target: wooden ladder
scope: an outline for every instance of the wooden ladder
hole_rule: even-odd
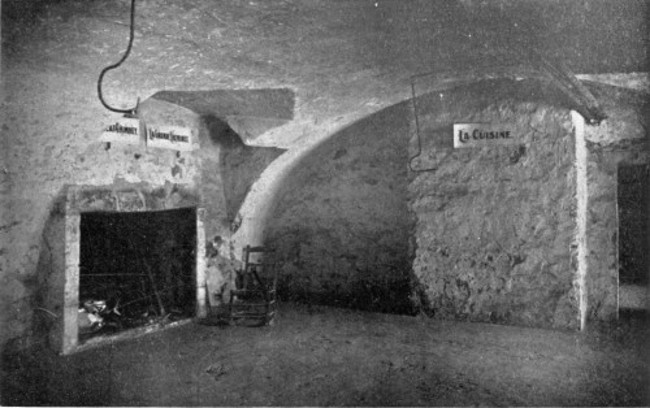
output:
[[[236,284],[231,293],[228,311],[231,324],[262,326],[272,323],[277,311],[277,270],[267,257],[274,250],[261,246],[252,247],[248,244],[243,250],[243,269],[237,272]]]

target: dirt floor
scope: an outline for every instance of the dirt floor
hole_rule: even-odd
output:
[[[473,323],[437,321],[426,318],[376,314],[341,309],[284,303],[274,325],[258,328],[188,324],[138,338],[101,346],[67,357],[58,357],[42,350],[23,355],[16,354],[4,357],[3,365],[8,371],[2,382],[2,405],[357,405],[372,406],[385,405],[644,405],[648,403],[646,391],[648,382],[645,346],[649,331],[639,316],[626,316],[616,324],[596,327],[585,333],[569,332]]]

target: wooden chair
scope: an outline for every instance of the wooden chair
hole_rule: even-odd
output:
[[[274,251],[262,246],[252,247],[248,244],[243,250],[243,269],[237,272],[235,288],[231,292],[229,307],[229,316],[232,324],[252,325],[259,326],[271,324],[276,314],[277,306],[277,270],[269,260],[267,255]]]

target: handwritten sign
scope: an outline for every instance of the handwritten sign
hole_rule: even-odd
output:
[[[140,121],[136,118],[120,118],[105,128],[100,138],[100,142],[105,142],[114,143],[112,142],[135,145],[139,145],[141,141]]]
[[[454,148],[482,147],[492,145],[497,145],[521,143],[513,131],[506,125],[498,125],[486,123],[459,123],[453,125],[453,136]]]
[[[194,150],[194,141],[191,129],[177,126],[163,125],[152,125],[147,127],[145,132],[146,136],[146,142],[148,147],[152,147],[168,149],[180,151],[189,151]]]

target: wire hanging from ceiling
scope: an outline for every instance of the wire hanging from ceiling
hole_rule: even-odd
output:
[[[111,111],[120,113],[133,114],[137,111],[138,103],[136,103],[136,106],[130,109],[123,109],[115,108],[107,104],[103,97],[102,88],[102,83],[104,75],[109,71],[118,67],[127,59],[131,51],[134,38],[135,16],[135,0],[131,0],[130,23],[130,34],[127,48],[121,59],[117,62],[104,68],[99,75],[97,86],[98,96],[100,101],[104,107]]]
[[[416,134],[418,150],[417,153],[409,158],[408,166],[411,171],[416,173],[436,171],[439,168],[436,166],[429,168],[414,168],[413,163],[414,160],[422,155],[422,145],[420,131],[420,127],[418,115],[417,106],[415,86],[415,81],[417,77],[421,77],[430,75],[434,72],[419,75],[415,75],[411,77],[411,98],[413,106],[413,111],[416,128]]]

